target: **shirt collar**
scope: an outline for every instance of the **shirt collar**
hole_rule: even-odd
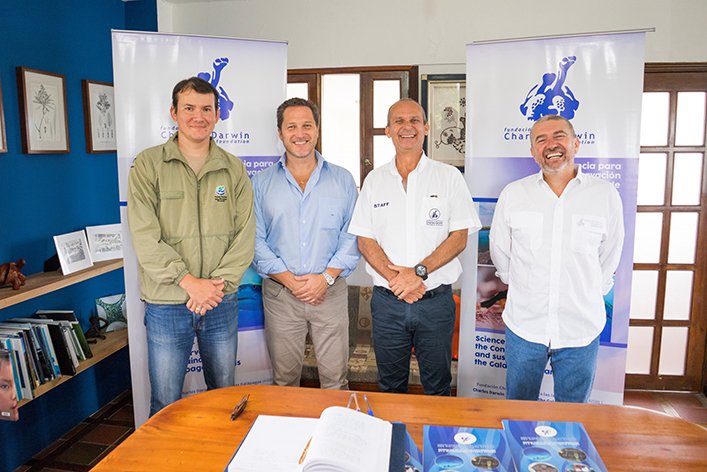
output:
[[[228,158],[224,150],[221,148],[210,137],[209,144],[209,151],[206,163],[203,167],[209,170],[223,168],[227,167]],[[177,140],[178,136],[178,131],[165,144],[165,152],[163,155],[163,161],[167,162],[173,160],[178,160],[183,162],[188,165],[189,164],[179,148]]]
[[[576,176],[572,180],[576,180],[580,183],[584,183],[586,176],[582,171],[582,167],[578,163],[574,165],[576,172]],[[544,178],[543,173],[541,168],[536,175],[536,183],[540,183],[544,182]]]
[[[426,168],[429,164],[429,160],[423,149],[422,153],[421,158],[416,167],[411,173],[414,172],[422,173]],[[389,163],[389,171],[392,175],[400,177],[400,175],[397,169],[395,156]]]
[[[317,161],[317,166],[315,171],[320,171],[326,164],[327,168],[329,164],[319,152],[315,150],[315,157]],[[286,153],[283,153],[279,160],[277,161],[280,166],[280,168],[284,169],[286,164]]]

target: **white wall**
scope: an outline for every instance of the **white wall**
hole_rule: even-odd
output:
[[[464,73],[465,44],[476,41],[628,29],[656,28],[656,32],[647,34],[646,62],[707,62],[707,0],[570,0],[540,3],[523,0],[364,0],[353,1],[333,0],[228,0],[224,1],[158,0],[158,31],[289,41],[288,68],[297,68],[384,65],[421,65],[420,73]]]

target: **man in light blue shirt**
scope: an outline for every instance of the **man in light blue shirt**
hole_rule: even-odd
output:
[[[313,102],[298,97],[286,101],[277,108],[278,131],[286,151],[277,163],[253,177],[256,220],[256,235],[254,267],[263,278],[263,296],[266,337],[276,385],[299,386],[303,363],[305,338],[309,328],[316,353],[321,388],[347,389],[348,345],[348,290],[344,278],[354,270],[360,257],[355,237],[347,232],[357,197],[357,190],[353,177],[347,170],[326,161],[315,149],[318,138],[319,110]]]

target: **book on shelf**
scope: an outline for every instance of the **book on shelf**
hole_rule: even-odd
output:
[[[17,329],[23,333],[24,340],[32,365],[33,374],[36,378],[39,386],[53,379],[53,369],[49,366],[47,358],[43,351],[32,325],[28,323],[16,323],[7,321],[0,324],[1,328]]]
[[[22,400],[21,380],[20,375],[21,371],[19,366],[17,357],[13,346],[9,338],[0,337],[0,356],[11,366],[12,380],[12,384],[13,390],[18,400]],[[6,384],[3,389],[7,388]]]
[[[319,419],[262,415],[258,416],[227,467],[226,472],[260,472],[264,470],[271,472],[347,472],[404,471],[404,450],[405,428],[404,424],[396,424],[347,408],[335,406],[324,409]]]
[[[9,322],[24,323],[32,325],[40,340],[40,344],[52,368],[54,378],[57,378],[66,373],[60,366],[59,359],[62,353],[58,353],[56,344],[59,340],[52,332],[53,327],[50,327],[50,323],[46,320],[42,320],[34,318],[15,318],[7,321]]]
[[[20,331],[0,328],[0,339],[7,339],[12,346],[19,371],[21,396],[20,399],[33,399],[33,390],[36,386],[30,367],[31,363],[26,349],[23,337]]]
[[[556,471],[569,472],[607,472],[606,468],[589,436],[581,423],[573,422],[532,421],[502,420],[503,425],[515,465],[518,470],[534,472]]]
[[[48,329],[53,346],[56,358],[61,375],[75,375],[76,371],[66,339],[64,332],[64,329],[59,322],[51,320],[37,319],[20,319],[23,320],[32,321],[38,324],[44,325]]]
[[[93,354],[83,332],[79,322],[73,310],[36,310],[35,315],[40,318],[61,321],[67,321],[70,323],[75,335],[76,339],[78,342],[85,358],[91,358]]]
[[[13,364],[13,355],[10,349],[3,349],[10,343],[0,343],[0,420],[16,421],[19,419],[17,390],[15,385],[16,381],[16,375]]]

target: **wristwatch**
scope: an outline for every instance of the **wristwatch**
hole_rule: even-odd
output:
[[[325,278],[326,282],[329,287],[333,286],[335,282],[335,278],[325,271],[320,274]]]
[[[414,267],[415,273],[416,275],[420,277],[423,281],[427,279],[428,277],[428,271],[426,266],[422,264],[418,264]]]

